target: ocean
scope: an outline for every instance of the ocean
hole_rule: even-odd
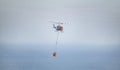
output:
[[[93,47],[91,49],[89,45],[89,48],[84,46],[72,46],[76,48],[72,49],[74,48],[69,48],[69,45],[68,47],[64,49],[64,47],[58,49],[57,51],[49,46],[44,46],[26,45],[16,45],[8,46],[10,45],[4,46],[6,45],[1,45],[0,48],[0,70],[120,70],[120,46],[111,46],[113,47],[109,49],[109,47],[105,48],[103,47],[102,49]],[[55,50],[57,53],[57,57],[53,57],[52,54]],[[43,48],[38,48],[40,47],[45,47]],[[47,48],[48,47],[50,48]]]

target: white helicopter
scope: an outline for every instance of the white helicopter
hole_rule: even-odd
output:
[[[53,22],[56,24],[53,24],[53,28],[57,30],[55,31],[59,31],[63,32],[63,28],[62,24],[64,23],[58,22]]]

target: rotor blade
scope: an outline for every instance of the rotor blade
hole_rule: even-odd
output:
[[[70,23],[65,23],[59,22],[49,21],[49,22],[57,24],[72,24]]]
[[[58,22],[50,21],[48,22],[59,24],[64,24],[62,22]]]

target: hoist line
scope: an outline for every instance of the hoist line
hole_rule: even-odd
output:
[[[56,45],[56,50],[58,45],[58,44],[59,32],[59,30],[57,34]]]

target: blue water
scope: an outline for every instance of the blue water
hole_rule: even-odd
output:
[[[45,47],[43,46],[36,46],[38,47],[31,45],[33,46],[28,46],[26,49],[26,46],[10,46],[6,45],[8,46],[0,46],[0,70],[120,70],[120,50],[118,45],[117,48],[114,48],[115,46],[111,49],[101,49],[99,50],[95,48],[90,49],[88,48],[83,48],[84,46],[82,48],[70,49],[71,50],[62,48],[57,51],[57,56],[56,58],[52,57],[52,52],[55,50],[51,50],[54,48],[36,48],[39,47]]]

